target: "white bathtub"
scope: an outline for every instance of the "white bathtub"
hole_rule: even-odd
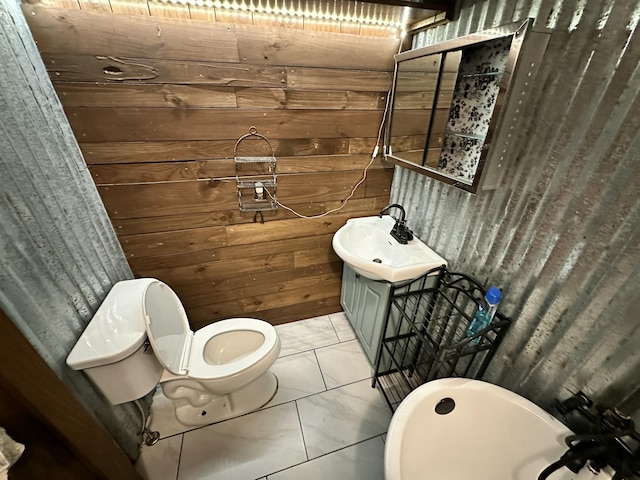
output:
[[[557,460],[568,449],[563,439],[572,433],[566,426],[538,406],[510,391],[488,383],[467,379],[447,378],[426,383],[406,397],[393,416],[388,433],[385,450],[385,480],[535,480],[546,467]],[[587,478],[603,479],[612,477],[604,472],[597,475],[572,474],[566,467],[548,476],[549,480],[567,480]],[[435,408],[440,403],[438,409],[446,411],[453,407],[449,414],[437,414]]]

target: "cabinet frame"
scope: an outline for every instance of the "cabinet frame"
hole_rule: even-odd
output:
[[[548,30],[533,27],[533,19],[527,19],[480,32],[402,53],[395,56],[396,66],[391,102],[391,111],[388,117],[385,139],[384,153],[387,160],[398,165],[420,173],[474,194],[479,190],[492,190],[500,186],[512,151],[518,118],[522,117],[522,113],[536,74],[547,46],[550,34]],[[473,181],[468,183],[460,178],[441,172],[436,168],[420,165],[400,156],[393,151],[392,131],[398,86],[398,76],[399,66],[402,62],[428,56],[460,51],[477,46],[489,41],[512,36],[512,39],[505,70],[500,81],[499,91],[493,109],[487,133],[484,138]],[[432,108],[432,117],[427,128],[423,158],[427,159],[434,114],[440,86],[440,77],[438,74]]]

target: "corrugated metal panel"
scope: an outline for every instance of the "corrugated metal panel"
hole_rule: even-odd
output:
[[[0,3],[0,154],[0,288],[0,306],[20,329],[50,366],[80,398],[90,411],[96,414],[132,458],[138,455],[140,422],[138,410],[131,406],[112,407],[82,373],[71,371],[65,364],[66,357],[113,283],[132,275],[80,152],[18,5],[10,1]]]
[[[514,152],[502,188],[474,196],[396,166],[391,199],[407,207],[410,228],[448,260],[454,269],[477,276],[481,281],[502,286],[506,296],[501,310],[517,319],[488,373],[488,379],[522,394],[543,405],[581,389],[598,400],[619,406],[629,414],[640,414],[640,180],[640,44],[636,27],[640,13],[640,3],[621,0],[542,0],[538,1],[464,0],[457,21],[423,32],[414,41],[414,48],[528,17],[536,18],[536,25],[553,29],[550,44],[538,74],[529,109],[519,126]]]

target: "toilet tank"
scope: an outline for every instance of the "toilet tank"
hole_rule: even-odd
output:
[[[155,280],[144,278],[118,282],[111,289],[71,351],[66,361],[71,369],[84,371],[112,404],[120,404],[141,398],[154,389],[159,382],[163,369],[148,343],[143,312],[143,300],[146,289]]]

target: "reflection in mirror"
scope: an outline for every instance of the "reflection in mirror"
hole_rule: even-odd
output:
[[[419,165],[423,165],[423,152],[425,148],[439,76],[442,55],[437,54],[431,56],[413,59],[398,64],[396,88],[393,103],[393,117],[390,128],[391,136],[394,140],[392,147],[395,153],[407,161]]]
[[[454,89],[462,56],[462,52],[460,50],[443,53],[442,71],[438,86],[438,93],[434,108],[435,113],[432,121],[429,136],[429,141],[427,145],[425,159],[422,165],[426,167],[435,169],[439,168],[440,161],[444,137],[450,115],[450,111],[452,107],[451,103],[453,98]]]

